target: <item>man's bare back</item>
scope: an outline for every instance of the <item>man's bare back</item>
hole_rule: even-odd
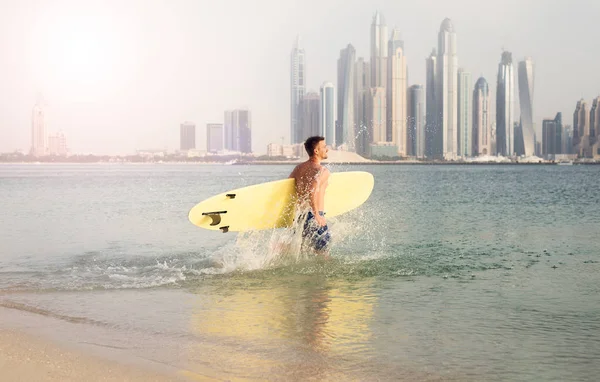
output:
[[[314,146],[311,153],[311,148],[306,148],[310,155],[308,160],[296,166],[289,177],[295,179],[296,183],[296,194],[298,202],[298,207],[302,210],[309,209],[314,215],[318,223],[322,226],[326,224],[325,218],[320,214],[325,211],[324,200],[325,192],[328,184],[329,170],[321,165],[321,160],[326,159],[328,150],[323,139],[313,142],[309,142],[310,138],[307,141],[311,147]]]
[[[305,143],[305,147],[309,155],[309,159],[295,167],[289,177],[295,179],[297,202],[297,208],[301,210],[303,216],[306,211],[306,219],[304,223],[303,237],[309,237],[315,250],[319,252],[327,251],[330,236],[325,218],[325,207],[324,202],[326,189],[328,185],[329,174],[329,170],[321,165],[321,159],[327,159],[328,150],[323,137],[309,137]]]
[[[325,225],[325,219],[318,213],[324,210],[324,201],[325,191],[328,184],[329,170],[313,161],[309,160],[295,167],[290,177],[296,179],[296,194],[298,202],[298,207],[303,210],[309,208],[317,218],[316,218],[320,225]]]

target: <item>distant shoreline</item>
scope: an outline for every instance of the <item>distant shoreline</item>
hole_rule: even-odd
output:
[[[23,165],[35,165],[58,164],[62,165],[71,164],[99,164],[122,165],[191,165],[220,165],[224,166],[231,165],[239,166],[242,165],[295,165],[303,161],[238,161],[233,163],[221,162],[187,161],[124,161],[120,162],[102,161],[72,161],[66,160],[64,161],[0,161],[0,165],[12,165],[16,164]],[[514,165],[518,166],[527,165],[543,166],[546,165],[600,165],[600,161],[575,161],[566,163],[542,161],[544,162],[499,162],[491,161],[487,162],[443,161],[367,161],[363,162],[323,161],[323,164],[333,165],[337,164],[342,165],[401,165],[405,166],[410,165],[415,165],[419,166],[428,165],[458,165],[465,166],[474,165],[478,166],[483,165],[503,165],[501,166]]]

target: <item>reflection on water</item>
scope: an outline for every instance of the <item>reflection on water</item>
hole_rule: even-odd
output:
[[[353,363],[370,354],[370,326],[377,300],[369,280],[352,283],[337,280],[332,282],[322,275],[311,275],[269,279],[231,279],[211,285],[209,294],[205,287],[198,291],[197,307],[191,320],[192,331],[202,335],[209,334],[218,338],[220,343],[229,344],[236,351],[235,362],[229,366],[231,371],[239,370],[248,373],[248,367],[259,373],[275,369],[286,375],[298,374],[313,377],[323,373],[339,372],[351,368]],[[198,355],[197,361],[205,360],[206,355]],[[229,357],[231,353],[224,353],[219,355]],[[265,369],[265,363],[271,364]]]

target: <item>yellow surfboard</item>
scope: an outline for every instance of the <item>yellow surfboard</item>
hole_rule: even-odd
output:
[[[283,179],[249,186],[225,192],[205,200],[194,206],[189,212],[188,218],[195,225],[202,228],[211,230],[232,231],[245,231],[291,227],[294,217],[295,191],[295,179]],[[359,207],[369,198],[374,186],[374,179],[371,173],[360,171],[331,173],[325,195],[325,210],[327,218],[334,217]]]

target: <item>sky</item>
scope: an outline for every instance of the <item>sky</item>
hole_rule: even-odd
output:
[[[553,118],[557,112],[563,112],[563,122],[570,124],[577,100],[583,98],[589,103],[600,94],[600,52],[597,39],[600,5],[597,0],[430,0],[410,1],[388,0],[253,0],[103,0],[0,0],[0,152],[28,151],[31,144],[31,111],[38,98],[42,96],[47,112],[46,134],[63,132],[72,153],[129,154],[138,149],[179,149],[179,124],[189,120],[196,124],[197,148],[206,148],[206,123],[223,123],[224,110],[247,107],[252,112],[252,148],[257,154],[265,153],[269,142],[289,142],[290,108],[290,52],[298,34],[306,53],[308,91],[317,91],[324,81],[336,83],[339,52],[351,42],[360,57],[369,58],[370,23],[376,10],[384,14],[389,34],[394,27],[399,29],[404,40],[409,75],[408,85],[425,84],[425,59],[437,44],[437,35],[443,18],[450,17],[457,31],[458,65],[473,74],[473,85],[480,75],[489,82],[493,104],[498,63],[503,49],[512,52],[516,78],[516,62],[529,55],[535,63],[534,121],[539,132],[543,118]]]

